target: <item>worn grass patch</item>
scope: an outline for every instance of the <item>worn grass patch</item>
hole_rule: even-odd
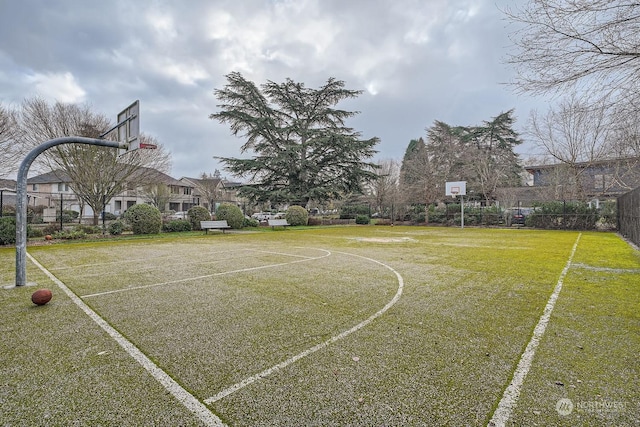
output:
[[[272,232],[176,236],[31,247],[28,251],[102,317],[202,402],[249,378],[349,330],[390,303],[403,283],[402,296],[367,325],[209,404],[210,409],[230,425],[486,425],[511,376],[566,262],[578,232],[354,226],[306,228]],[[583,236],[570,271],[511,421],[515,425],[596,425],[601,424],[632,425],[638,418],[638,273],[640,256],[614,234],[588,233]],[[33,289],[1,290],[2,359],[0,384],[1,424],[15,425],[47,412],[47,424],[156,425],[199,425],[195,417],[174,399],[29,262],[27,279],[54,290],[54,301],[37,309],[28,300]],[[604,416],[583,411],[561,418],[554,407],[559,397],[571,397],[575,402],[602,400],[625,402],[624,411]],[[13,251],[0,249],[0,282],[13,282]]]
[[[602,425],[635,426],[640,424],[639,400],[640,396],[640,375],[638,361],[640,350],[640,289],[640,255],[613,234],[585,233],[582,238],[574,259],[577,267],[571,270],[565,279],[562,291],[544,339],[541,344],[524,388],[513,421],[514,425],[535,423],[539,425]],[[564,398],[570,399],[575,407],[570,414],[559,414],[556,408],[557,401]]]

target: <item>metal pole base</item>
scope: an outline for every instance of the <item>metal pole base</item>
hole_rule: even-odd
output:
[[[2,289],[10,290],[13,289],[28,287],[38,286],[39,285],[35,282],[28,282],[24,285],[18,285],[14,284],[6,285],[2,286]]]

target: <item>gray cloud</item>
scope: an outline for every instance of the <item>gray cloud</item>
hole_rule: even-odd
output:
[[[222,169],[213,156],[239,156],[241,141],[230,135],[228,128],[207,118],[217,108],[213,90],[224,86],[227,73],[238,70],[257,83],[291,78],[316,88],[332,76],[345,81],[348,88],[364,90],[363,95],[340,106],[362,112],[349,123],[366,137],[380,136],[379,158],[401,158],[410,139],[422,136],[435,119],[454,125],[475,125],[513,107],[522,127],[531,108],[541,105],[539,100],[519,98],[499,83],[510,80],[512,72],[500,59],[506,55],[509,33],[499,7],[512,1],[476,0],[374,0],[320,0],[176,1],[148,2],[80,0],[51,1],[25,0],[0,4],[0,101],[4,104],[18,104],[25,97],[38,95],[67,102],[87,102],[97,111],[113,117],[136,98],[141,102],[141,130],[154,136],[173,153],[173,175],[177,177]]]

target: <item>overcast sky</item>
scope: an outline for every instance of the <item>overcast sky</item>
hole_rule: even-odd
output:
[[[401,159],[410,140],[423,136],[436,119],[452,125],[475,125],[513,108],[518,121],[515,127],[522,132],[532,108],[545,108],[542,100],[515,94],[504,82],[510,81],[515,73],[504,61],[511,44],[507,35],[514,30],[501,11],[507,5],[514,7],[525,0],[192,0],[188,1],[104,0],[0,0],[0,103],[17,106],[24,98],[37,95],[53,102],[84,103],[115,120],[117,113],[136,100],[140,100],[140,130],[155,137],[172,153],[172,176],[180,178],[224,168],[213,156],[239,157],[242,140],[232,136],[228,127],[207,117],[218,109],[214,89],[224,87],[226,74],[236,70],[259,85],[269,80],[280,83],[289,78],[316,89],[330,77],[345,81],[346,88],[365,91],[357,99],[339,104],[341,108],[361,112],[347,123],[362,133],[363,138],[380,137],[376,159]],[[527,144],[519,152],[533,151]]]

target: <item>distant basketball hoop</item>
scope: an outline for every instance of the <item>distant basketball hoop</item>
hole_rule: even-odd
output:
[[[446,182],[445,191],[445,195],[448,196],[456,197],[459,195],[463,196],[466,195],[466,181],[462,181],[458,182]]]
[[[461,197],[461,202],[460,200],[461,210],[461,228],[464,228],[464,197],[462,197],[466,195],[466,181],[461,181],[457,182],[446,182],[445,191],[445,196],[451,196],[455,199],[459,194]]]

